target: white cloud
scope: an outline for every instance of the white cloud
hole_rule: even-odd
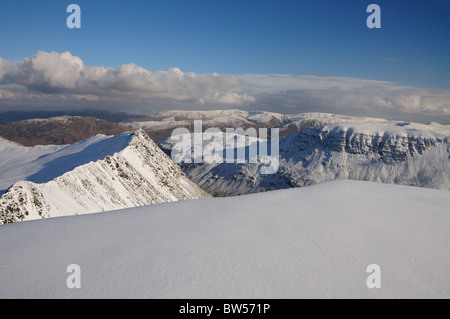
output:
[[[210,103],[241,105],[248,102],[253,102],[254,98],[242,92],[237,78],[230,75],[185,73],[176,67],[163,71],[152,72],[132,63],[119,66],[117,69],[97,66],[85,66],[81,59],[72,55],[68,52],[61,53],[53,52],[49,53],[41,51],[32,57],[24,59],[21,63],[15,64],[0,60],[0,84],[19,84],[34,92],[49,94],[71,94],[79,97],[95,95],[104,99],[120,100],[138,103],[152,102],[153,100],[180,101],[203,104]]]
[[[325,89],[337,87],[343,89],[352,89],[370,85],[392,85],[392,82],[372,80],[362,79],[347,77],[340,77],[317,75],[288,75],[272,74],[268,75],[252,74],[239,75],[239,78],[242,82],[244,86],[257,90],[261,90],[265,92],[269,89],[274,90],[284,90],[307,89]]]
[[[247,74],[239,77],[243,84],[257,99],[256,105],[279,112],[288,113],[297,113],[309,111],[317,111],[353,115],[382,116],[388,118],[395,116],[397,118],[402,115],[409,118],[415,115],[419,118],[426,118],[437,121],[442,120],[442,116],[446,117],[445,121],[450,121],[450,91],[418,88],[400,86],[390,82],[345,77],[319,76],[271,75],[257,75]]]
[[[0,84],[2,83],[4,76],[17,71],[17,66],[14,64],[8,62],[0,57]]]
[[[132,63],[122,65],[116,68],[97,66],[86,66],[81,59],[68,52],[60,53],[40,52],[19,62],[8,62],[0,57],[0,110],[23,107],[82,107],[105,108],[123,111],[138,111],[178,109],[205,109],[232,108],[255,109],[286,113],[296,113],[316,111],[352,115],[377,116],[388,118],[419,120],[432,120],[446,124],[450,122],[450,91],[408,87],[385,81],[326,75],[296,75],[274,74],[267,75],[255,74],[235,75],[186,73],[177,68],[153,72]]]

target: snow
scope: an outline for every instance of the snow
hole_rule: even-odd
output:
[[[132,137],[132,132],[127,132],[117,137],[113,136],[97,135],[76,143],[69,145],[51,145],[28,147],[16,145],[10,142],[0,141],[0,175],[2,179],[0,181],[0,190],[4,190],[16,182],[26,180],[37,183],[45,183],[73,169],[78,166],[101,159],[108,155],[112,155],[122,149],[128,144]]]
[[[329,123],[332,124],[341,124],[352,123],[363,122],[382,123],[389,122],[385,119],[380,118],[362,117],[353,117],[349,116],[327,113],[309,112],[304,113],[296,114],[290,114],[286,116],[293,122],[304,120],[316,120],[329,121],[333,121],[336,123]]]
[[[160,121],[141,121],[133,122],[121,123],[121,125],[125,126],[132,129],[150,129],[157,130],[174,128],[179,127],[184,127],[190,125],[190,122],[185,120],[179,121],[175,121],[174,118],[165,118]]]
[[[428,131],[447,136],[450,136],[450,125],[443,125],[438,123],[432,122],[428,124],[424,124],[411,122],[394,122],[393,121],[394,125],[401,126],[406,128],[411,129],[422,131]]]
[[[188,179],[178,166],[171,161],[143,131],[123,133],[112,137],[99,135],[64,148],[33,161],[31,168],[24,165],[27,181],[16,182],[0,199],[0,223],[5,223],[60,216],[92,213],[180,200],[209,197],[209,195]]]
[[[234,109],[230,110],[219,110],[197,111],[189,111],[175,110],[163,112],[159,114],[161,117],[176,118],[183,118],[191,120],[213,120],[221,122],[225,120],[246,118],[246,119],[255,121],[260,122],[264,122],[269,120],[275,118],[281,121],[286,121],[286,116],[282,114],[278,113],[259,111],[245,111]]]
[[[146,121],[141,121],[122,123],[121,124],[129,128],[136,129],[141,128],[154,130],[169,129],[179,127],[188,127],[195,120],[202,120],[204,126],[211,127],[224,127],[235,128],[245,126],[259,125],[261,126],[268,125],[269,127],[282,125],[290,121],[284,114],[260,111],[225,110],[195,111],[183,111],[173,110],[156,114],[154,120]]]
[[[361,123],[341,124],[309,128],[279,139],[280,156],[279,169],[275,174],[267,175],[261,173],[262,164],[220,163],[191,165],[180,164],[184,171],[194,182],[211,194],[222,196],[239,195],[269,190],[308,186],[317,183],[342,179],[362,180],[422,187],[450,190],[450,137],[429,131],[422,131],[406,126],[400,126],[382,122],[376,123],[365,122]],[[170,155],[174,142],[167,139],[158,143]],[[227,154],[234,151],[226,149]]]
[[[24,180],[36,173],[45,166],[45,159],[47,155],[52,154],[67,147],[68,146],[60,146],[50,145],[46,146],[26,147],[20,145],[0,138],[0,195],[10,186],[16,182],[22,180]]]
[[[382,118],[360,117],[354,117],[325,113],[319,113],[311,112],[307,113],[295,114],[286,115],[291,122],[283,126],[281,130],[285,129],[290,125],[295,124],[299,129],[303,128],[307,123],[309,128],[312,123],[314,127],[319,126],[323,126],[339,124],[365,124],[379,124],[393,127],[396,126],[414,130],[431,132],[442,135],[450,136],[450,125],[444,125],[433,122],[426,124],[410,122],[398,121],[390,121]]]
[[[76,143],[69,145],[56,146],[54,145],[27,147],[21,146],[0,140],[0,190],[4,190],[16,182],[26,180],[38,183],[45,183],[73,169],[78,166],[101,159],[108,155],[112,155],[122,149],[128,144],[132,137],[132,132],[127,132],[117,137],[113,136],[97,135]]]
[[[81,116],[77,116],[61,115],[63,116],[58,116],[47,118],[41,118],[27,119],[23,121],[31,123],[36,122],[36,123],[43,122],[51,122],[58,121],[67,122],[73,119],[81,118]]]
[[[337,181],[304,188],[284,190],[236,197],[195,200],[150,206],[98,214],[57,218],[4,225],[0,226],[0,298],[450,298],[450,292],[450,198],[446,191],[355,181]],[[81,266],[81,289],[66,288],[67,268],[71,263]],[[371,263],[381,266],[381,289],[368,289],[366,282],[369,275],[366,271]]]
[[[406,125],[404,126],[393,125],[388,123],[381,123],[362,122],[360,123],[350,123],[340,124],[325,126],[322,130],[335,131],[349,131],[361,134],[372,136],[390,136],[398,138],[399,137],[422,138],[436,139],[440,137],[441,139],[445,139],[446,136],[438,134],[428,130],[421,131],[415,128],[412,128]]]
[[[450,136],[450,125],[444,125],[433,122],[427,124],[399,121],[390,121],[382,118],[362,117],[356,117],[326,113],[311,112],[305,113],[283,115],[285,114],[261,111],[244,111],[235,109],[235,110],[184,111],[180,110],[175,110],[158,113],[155,115],[153,120],[122,123],[121,124],[130,128],[136,129],[140,128],[157,130],[187,126],[195,120],[203,120],[204,125],[210,127],[221,127],[225,126],[232,127],[253,124],[270,127],[280,127],[281,132],[291,125],[295,125],[298,129],[339,124],[348,124],[369,123],[396,126],[423,131],[427,131],[443,135]]]

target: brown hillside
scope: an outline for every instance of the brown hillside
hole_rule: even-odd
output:
[[[56,145],[71,144],[97,134],[116,135],[125,131],[130,131],[127,128],[110,122],[92,117],[63,116],[54,118],[44,119],[35,119],[9,123],[4,125],[0,125],[0,136],[6,139],[26,146],[45,145],[52,144]]]

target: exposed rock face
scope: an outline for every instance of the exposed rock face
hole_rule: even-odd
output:
[[[231,163],[213,164],[182,164],[182,168],[191,179],[211,194],[219,196],[237,195],[284,188],[305,186],[338,179],[348,179],[389,183],[450,190],[450,137],[429,132],[388,125],[359,123],[310,128],[280,139],[280,168],[276,174],[264,175],[260,173],[261,164],[235,164]],[[173,145],[167,140],[159,144],[169,155]]]
[[[80,166],[55,178],[48,182],[40,184],[27,181],[16,182],[0,199],[0,223],[7,223],[33,219],[91,213],[182,200],[211,197],[191,181],[187,177],[173,161],[157,147],[155,143],[141,130],[136,132],[127,132],[114,137],[122,142],[124,138],[129,140],[125,147],[120,151]]]
[[[288,140],[294,142],[297,147],[297,150],[302,151],[314,146],[334,152],[364,155],[373,155],[378,154],[381,160],[387,163],[392,163],[398,161],[405,161],[408,157],[412,157],[423,154],[427,149],[440,143],[448,143],[448,137],[427,135],[405,135],[406,132],[379,131],[383,133],[368,133],[362,132],[348,125],[338,125],[325,128],[312,128],[305,131]]]

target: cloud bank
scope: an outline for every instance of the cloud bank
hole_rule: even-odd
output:
[[[312,110],[323,112],[363,116],[379,116],[388,118],[392,117],[408,119],[443,121],[450,122],[450,91],[416,88],[396,85],[391,82],[343,77],[321,76],[266,75],[240,75],[240,79],[256,97],[256,104],[263,108],[269,108],[273,105],[279,105],[278,111],[285,113],[295,113],[308,112]]]
[[[145,112],[153,110],[184,109],[219,109],[234,108],[266,110],[283,113],[296,113],[316,111],[352,115],[377,116],[389,118],[424,121],[432,120],[446,124],[450,124],[450,91],[408,87],[389,82],[347,77],[337,77],[324,74],[308,75],[267,75],[253,74],[235,75],[186,73],[177,68],[153,72],[132,63],[122,65],[116,68],[97,66],[88,66],[79,58],[68,52],[61,53],[40,51],[33,56],[17,62],[6,61],[0,57],[0,111],[18,109],[91,107],[121,111],[134,111]]]
[[[163,71],[152,72],[132,63],[119,66],[117,69],[98,66],[85,66],[82,60],[67,52],[62,53],[52,52],[38,52],[37,54],[18,63],[10,63],[0,58],[0,85],[18,85],[25,88],[32,94],[56,95],[70,99],[106,100],[128,102],[132,104],[147,103],[157,103],[163,101],[175,101],[193,103],[201,105],[210,104],[241,105],[248,102],[254,102],[254,98],[243,93],[238,79],[230,75],[185,73],[176,67]]]

